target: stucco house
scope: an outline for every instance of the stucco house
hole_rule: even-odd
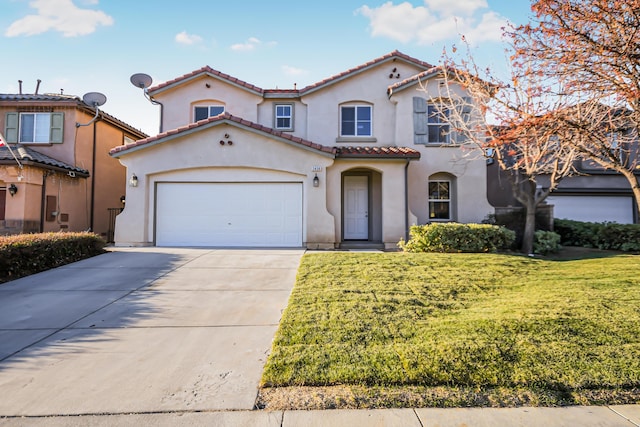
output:
[[[439,221],[478,222],[494,211],[486,198],[486,160],[467,156],[461,148],[464,142],[451,133],[429,100],[439,96],[443,82],[441,68],[395,51],[301,89],[263,89],[207,66],[148,89],[148,96],[161,106],[161,127],[165,132],[111,150],[111,155],[126,166],[129,180],[126,209],[117,217],[115,245],[130,246],[299,247],[326,249],[353,247],[397,248],[398,241],[407,236],[410,225]]]
[[[142,132],[84,102],[77,96],[58,94],[20,94],[0,94],[0,128],[5,138],[0,147],[0,235],[52,231],[78,231],[91,230],[103,236],[108,240],[112,240],[115,214],[122,208],[125,192],[126,170],[117,160],[109,156],[109,150],[128,141],[137,140],[148,136]]]

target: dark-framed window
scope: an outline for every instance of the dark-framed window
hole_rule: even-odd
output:
[[[429,220],[452,220],[451,197],[451,181],[443,180],[430,180],[428,183],[428,188]]]
[[[197,106],[194,107],[194,120],[195,122],[219,115],[224,113],[225,109],[224,105],[220,105],[216,104],[217,105]]]
[[[340,136],[345,137],[372,137],[372,106],[368,105],[345,105],[340,107]]]

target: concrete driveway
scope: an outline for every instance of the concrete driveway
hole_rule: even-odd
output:
[[[286,306],[303,250],[235,250],[172,248],[117,248],[106,254],[56,269],[0,285],[0,416],[35,416],[85,414],[153,413],[169,411],[198,411],[251,409],[255,401],[259,379],[283,310]]]

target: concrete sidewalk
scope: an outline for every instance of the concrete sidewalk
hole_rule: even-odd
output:
[[[578,427],[586,426],[615,427],[631,427],[640,425],[640,407],[633,405],[604,407],[525,408],[506,408],[494,409],[486,408],[440,409],[435,408],[419,409],[347,410],[305,411],[254,411],[188,412],[141,414],[95,415],[64,417],[41,417],[0,419],[0,424],[8,426],[30,426],[43,427],[76,426],[114,427],[125,426],[186,426],[281,427],[352,427],[356,426],[407,427]]]

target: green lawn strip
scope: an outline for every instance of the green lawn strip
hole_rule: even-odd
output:
[[[597,259],[554,261],[495,254],[448,254],[348,253],[307,253],[301,262],[297,282],[282,320],[263,374],[262,383],[265,387],[343,385],[393,388],[398,386],[525,390],[538,396],[584,390],[631,390],[640,386],[640,256],[623,255]]]

